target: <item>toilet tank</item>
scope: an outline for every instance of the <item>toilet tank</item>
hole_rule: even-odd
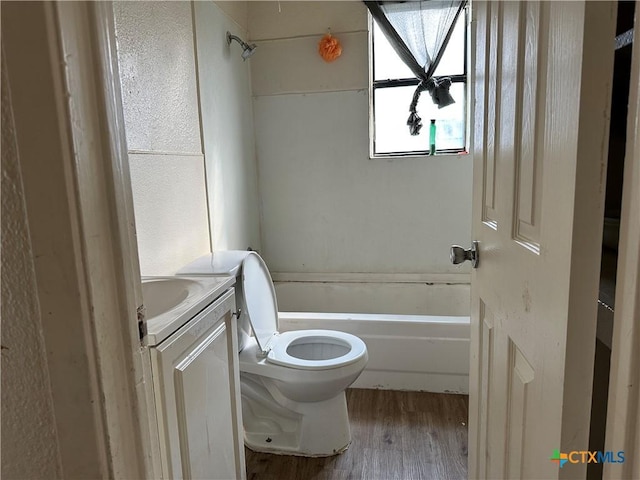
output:
[[[224,251],[218,251],[202,256],[186,265],[176,272],[176,276],[236,276],[235,290],[236,298],[236,310],[241,312],[238,321],[238,343],[239,351],[242,351],[246,345],[251,335],[251,328],[248,316],[246,313],[243,290],[242,289],[242,279],[240,278],[242,262],[252,252],[243,250],[228,250]]]
[[[218,251],[204,255],[183,267],[175,275],[199,275],[222,276],[238,276],[243,260],[252,252],[243,250],[228,250],[226,251]]]

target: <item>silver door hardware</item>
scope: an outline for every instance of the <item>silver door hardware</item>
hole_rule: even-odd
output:
[[[465,261],[470,260],[473,268],[477,268],[479,261],[479,255],[478,242],[473,240],[471,248],[467,250],[460,246],[456,245],[452,245],[450,252],[450,259],[453,264],[459,264]]]

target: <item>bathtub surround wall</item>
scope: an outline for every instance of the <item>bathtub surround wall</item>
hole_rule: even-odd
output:
[[[250,73],[251,66],[258,53],[245,62],[241,57],[241,49],[236,43],[228,45],[226,39],[226,31],[247,39],[247,2],[221,2],[221,7],[210,1],[194,3],[198,78],[200,97],[202,133],[205,156],[211,231],[214,250],[260,249],[259,208]]]
[[[169,275],[199,256],[215,249],[260,249],[256,170],[249,76],[249,65],[229,50],[225,42],[225,30],[240,31],[246,36],[247,2],[221,2],[220,8],[213,1],[201,2],[114,2],[120,70],[134,200],[141,269],[142,275]]]
[[[210,245],[205,178],[204,156],[201,143],[191,6],[190,2],[114,2],[114,8],[125,123],[129,153],[141,271],[142,275],[169,275],[192,259],[209,251]]]
[[[468,392],[469,309],[469,266],[455,267],[449,263],[449,245],[470,243],[472,162],[470,155],[369,160],[368,23],[366,6],[357,1],[315,2],[251,2],[249,8],[249,40],[258,44],[258,52],[252,59],[252,82],[262,221],[262,251],[276,285],[282,330],[306,328],[335,328],[356,334],[366,340],[371,361],[356,385],[365,388],[390,388],[415,390]],[[334,62],[326,64],[317,53],[318,41],[328,29],[342,42],[343,55]],[[443,322],[446,315],[460,316]],[[322,312],[311,315],[292,312]]]
[[[411,297],[414,304],[425,304],[420,298],[434,285],[457,284],[451,288],[468,291],[469,266],[457,267],[449,263],[449,247],[456,242],[464,245],[470,241],[471,191],[471,157],[467,155],[370,160],[368,156],[368,40],[366,7],[360,2],[341,2],[282,2],[279,9],[277,2],[253,2],[249,9],[249,29],[251,41],[259,45],[259,53],[252,58],[252,69],[257,155],[260,174],[259,185],[262,203],[262,252],[279,285],[278,292],[289,291],[291,299],[304,294],[303,289],[322,289],[329,283],[340,289],[373,287],[385,290],[390,302],[385,311],[397,314],[404,306],[401,299]],[[317,53],[317,42],[328,27],[343,44],[343,55],[333,63],[325,63]],[[292,310],[283,297],[281,309]],[[406,294],[392,294],[407,288]]]
[[[279,310],[295,312],[327,312],[340,313],[345,312],[375,314],[469,316],[470,308],[469,287],[468,283],[454,283],[461,280],[455,275],[404,275],[405,282],[399,282],[396,275],[352,274],[283,274],[275,273],[272,277],[276,285]]]

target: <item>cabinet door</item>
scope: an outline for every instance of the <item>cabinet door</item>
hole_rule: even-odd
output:
[[[240,402],[237,367],[237,340],[234,321],[231,313],[234,306],[234,297],[231,291],[213,304],[155,349],[152,354],[156,400],[159,404],[159,429],[161,437],[163,472],[166,478],[203,479],[227,479],[244,478],[244,452],[241,437]]]

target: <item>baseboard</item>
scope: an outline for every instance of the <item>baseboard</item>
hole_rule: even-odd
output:
[[[365,370],[350,388],[377,389],[407,391],[420,391],[438,393],[468,394],[468,375],[436,374],[371,370]]]

